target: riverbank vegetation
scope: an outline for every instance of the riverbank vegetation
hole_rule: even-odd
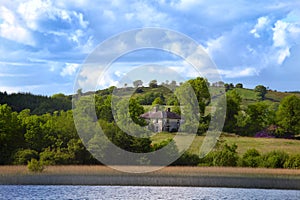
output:
[[[95,109],[96,118],[94,122],[100,124],[105,134],[109,140],[122,149],[136,153],[156,151],[172,141],[174,134],[170,133],[159,133],[151,137],[136,137],[126,134],[114,120],[119,119],[124,123],[130,123],[126,120],[131,118],[134,123],[143,126],[147,125],[146,121],[139,116],[157,104],[163,107],[171,107],[173,111],[179,114],[183,111],[175,94],[179,94],[184,91],[188,83],[194,90],[198,101],[199,113],[199,125],[196,138],[188,151],[181,156],[173,165],[216,166],[231,166],[281,168],[300,168],[300,142],[299,138],[300,130],[300,92],[277,92],[260,85],[252,89],[245,89],[242,84],[208,83],[206,79],[199,77],[179,84],[174,81],[159,84],[154,80],[150,82],[149,87],[143,86],[141,81],[135,82],[133,87],[126,86],[119,88],[112,87],[92,93],[79,91],[73,97],[81,100],[74,105],[75,110],[71,110],[71,95],[57,94],[50,97],[37,96],[30,94],[14,94],[0,93],[0,165],[23,165],[29,163],[33,170],[35,165],[40,169],[47,165],[67,165],[102,164],[91,155],[90,151],[100,148],[105,155],[105,144],[100,145],[97,135],[89,134],[83,143],[76,130],[73,117],[74,112],[85,112],[91,109]],[[203,158],[199,158],[198,153],[210,121],[213,116],[212,112],[217,105],[211,104],[211,99],[226,95],[227,109],[223,131],[223,137],[219,138],[218,144],[213,151]],[[129,113],[123,112],[125,104],[121,100],[115,110],[111,108],[113,91],[117,91],[119,95],[129,98]],[[184,124],[185,127],[194,126],[192,122],[188,121],[188,114]],[[90,107],[86,102],[95,99],[95,108]],[[88,125],[84,130],[89,130]],[[135,90],[131,96],[131,90]],[[114,111],[116,116],[112,116]],[[85,144],[89,144],[87,149]]]

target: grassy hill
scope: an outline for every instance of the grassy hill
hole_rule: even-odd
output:
[[[168,99],[173,97],[173,92],[167,88],[162,86],[158,86],[157,88],[144,87],[140,87],[132,96],[134,98],[142,98],[146,96],[150,96],[151,93],[156,95],[161,94],[166,98],[164,99]],[[259,101],[259,99],[256,92],[252,89],[242,88],[236,88],[232,89],[234,90],[241,96],[242,100],[242,106],[246,106],[252,103]],[[296,92],[282,92],[270,90],[268,90],[266,95],[264,101],[268,103],[272,103],[279,104],[280,101],[285,97],[289,95],[294,94],[300,98],[300,93]],[[211,87],[211,94],[212,96],[216,96],[220,94],[220,88],[216,87]],[[128,91],[124,90],[119,93],[125,96],[129,96],[131,95]]]

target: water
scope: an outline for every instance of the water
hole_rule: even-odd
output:
[[[33,200],[41,199],[50,200],[57,200],[62,199],[71,200],[110,199],[142,200],[147,199],[151,200],[164,199],[176,200],[177,199],[181,200],[188,199],[200,200],[217,199],[226,199],[230,200],[234,199],[243,200],[252,200],[256,199],[263,200],[300,200],[300,191],[292,190],[275,190],[253,189],[219,188],[186,187],[152,187],[130,186],[30,186],[32,185],[22,186],[2,185],[0,188],[0,199],[7,200],[13,199],[14,200],[24,200],[28,199]]]

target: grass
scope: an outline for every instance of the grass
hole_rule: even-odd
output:
[[[116,185],[120,186],[125,185],[148,186],[181,186],[204,187],[222,187],[257,188],[280,189],[300,189],[300,170],[286,169],[272,169],[250,168],[237,168],[215,167],[166,167],[154,172],[134,174],[120,172],[107,167],[99,166],[49,166],[41,173],[36,174],[28,173],[26,166],[0,166],[0,184],[9,185],[111,185]],[[138,166],[126,166],[135,168]]]
[[[238,145],[237,151],[240,156],[244,154],[248,149],[253,148],[257,149],[260,153],[264,153],[269,152],[275,150],[282,150],[290,155],[299,154],[300,152],[300,140],[283,139],[273,138],[262,138],[246,137],[242,137],[235,135],[228,134],[224,134],[222,138],[223,138],[226,143],[230,144],[234,143]],[[194,154],[198,154],[204,138],[204,136],[196,136],[188,151],[189,152]],[[154,144],[159,143],[165,140],[170,139],[174,137],[175,133],[159,133],[151,137]],[[181,137],[185,137],[183,134]]]
[[[226,175],[231,176],[243,176],[247,175],[256,176],[268,175],[277,176],[296,176],[300,177],[300,170],[294,169],[278,169],[256,168],[227,167],[192,167],[184,166],[186,167],[178,166],[168,166],[153,172],[147,173],[147,175],[160,176],[164,175],[165,176],[201,176],[205,175],[222,176]],[[62,165],[58,166],[47,166],[41,174],[50,175],[130,175],[127,173],[121,172],[113,169],[106,166],[98,165]],[[0,175],[26,175],[33,174],[28,171],[27,166],[0,166]],[[136,167],[134,166],[126,166],[129,167]],[[140,174],[141,176],[146,175],[144,174]]]

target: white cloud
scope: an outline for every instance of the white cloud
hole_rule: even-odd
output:
[[[84,27],[84,29],[88,27],[89,23],[89,22],[84,20],[83,18],[83,14],[82,13],[78,13],[73,11],[73,14],[78,18],[79,22],[79,24],[80,24],[83,29]]]
[[[40,15],[44,13],[49,15],[48,17],[52,18],[54,17],[52,13],[53,11],[52,4],[51,6],[51,1],[33,0],[29,0],[31,1],[27,1],[20,4],[19,5],[17,10],[18,12],[23,18],[28,27],[32,29],[33,30],[37,30],[38,28],[37,21],[40,17]]]
[[[286,22],[282,20],[277,20],[274,26],[273,31],[273,45],[276,51],[274,55],[277,57],[272,56],[277,62],[280,65],[284,62],[286,58],[290,56],[290,50],[294,45],[299,44],[300,36],[300,23],[298,22]]]
[[[17,18],[12,11],[7,8],[1,5],[0,10],[0,19],[2,19],[2,23],[0,25],[0,36],[17,42],[20,43],[33,46],[35,45],[35,43],[31,34],[28,30],[21,25]]]
[[[49,0],[30,0],[19,4],[19,5],[17,10],[19,14],[25,22],[29,28],[35,31],[42,31],[39,26],[39,21],[41,20],[48,19],[53,20],[60,19],[69,23],[74,23],[74,21],[78,22],[81,26],[81,28],[85,28],[87,27],[89,23],[82,18],[84,18],[82,13],[79,13],[71,10],[67,10],[59,8],[53,4],[53,1]]]
[[[259,31],[268,25],[270,21],[268,18],[268,17],[265,16],[263,17],[258,18],[257,23],[254,27],[250,32],[251,33],[255,36],[253,37],[260,38],[260,36]]]
[[[75,74],[80,65],[75,63],[66,63],[64,68],[62,70],[60,74],[60,75],[64,77],[65,76],[71,76]]]
[[[148,4],[144,2],[135,2],[129,7],[132,8],[128,11],[130,12],[126,11],[123,14],[125,18],[131,22],[133,20],[136,24],[136,22],[140,22],[142,26],[158,26],[169,25],[170,21],[169,16],[165,13],[160,11],[155,7],[150,4]]]
[[[125,75],[126,74],[118,70],[116,70],[114,74],[118,77],[121,77]]]
[[[220,74],[226,78],[236,78],[245,77],[249,76],[258,75],[258,73],[256,69],[252,67],[247,67],[243,69],[239,68],[235,68],[231,70],[219,70]]]
[[[208,55],[212,56],[216,50],[217,51],[218,51],[222,49],[222,45],[224,44],[222,44],[224,41],[224,36],[221,36],[215,39],[209,39],[206,44],[206,48],[204,48],[205,50],[208,54]]]
[[[277,47],[285,47],[287,45],[286,40],[286,30],[288,26],[288,23],[284,22],[280,20],[279,20],[275,23],[275,27],[273,29],[273,38],[274,46]]]

